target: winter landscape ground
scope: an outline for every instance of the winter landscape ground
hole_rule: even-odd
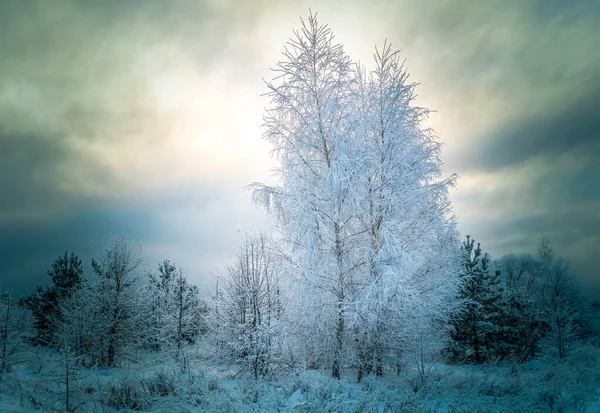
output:
[[[386,42],[374,50],[374,62],[366,66],[349,58],[330,30],[311,12],[286,44],[272,80],[265,82],[270,101],[264,116],[264,138],[274,149],[276,185],[249,182],[246,189],[269,217],[269,228],[242,235],[236,258],[216,275],[213,288],[204,292],[187,278],[182,266],[167,259],[144,268],[142,249],[123,235],[105,243],[86,269],[77,253],[67,251],[48,266],[48,282],[19,298],[7,290],[0,290],[0,412],[448,412],[588,412],[600,412],[600,304],[585,295],[565,260],[546,237],[540,239],[535,255],[511,253],[494,259],[473,236],[459,234],[449,195],[459,177],[444,174],[440,141],[424,123],[430,111],[416,105],[416,84],[411,81],[399,52]]]
[[[600,412],[598,360],[599,352],[587,350],[570,363],[547,364],[537,360],[526,363],[505,363],[477,366],[429,364],[423,383],[416,368],[408,364],[399,375],[387,372],[383,377],[369,377],[356,384],[355,370],[344,370],[341,380],[334,379],[325,371],[290,372],[267,381],[236,377],[231,368],[194,360],[189,371],[184,373],[173,363],[157,361],[149,357],[129,361],[121,368],[73,369],[69,400],[72,411],[89,412],[114,412],[137,411],[160,412],[566,412]],[[0,386],[0,412],[37,412],[66,411],[65,366],[57,354],[28,354],[31,360],[15,367],[14,371],[4,374]]]

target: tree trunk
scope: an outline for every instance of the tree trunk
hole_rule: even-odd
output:
[[[340,234],[340,227],[337,221],[334,225],[335,241],[335,248],[338,276],[337,296],[338,300],[336,336],[336,344],[334,352],[334,357],[332,369],[332,377],[340,379],[340,360],[343,347],[343,337],[345,325],[344,302],[344,290],[343,258],[342,256],[343,252]]]
[[[339,301],[338,306],[338,319],[336,331],[336,345],[334,353],[334,357],[332,369],[332,377],[340,379],[340,361],[343,344],[344,318],[343,303]]]

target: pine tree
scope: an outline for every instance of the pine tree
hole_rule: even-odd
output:
[[[34,326],[38,334],[34,339],[34,343],[38,345],[50,345],[53,341],[53,328],[52,323],[58,321],[60,317],[59,309],[61,301],[70,297],[72,293],[80,288],[83,278],[83,270],[82,261],[73,253],[69,256],[66,250],[64,256],[59,256],[52,265],[52,269],[47,272],[51,279],[52,284],[46,287],[36,286],[35,291],[21,299],[21,303],[31,310],[34,320]]]
[[[175,360],[180,363],[182,369],[186,370],[188,366],[187,347],[196,342],[199,336],[205,333],[206,328],[205,318],[207,310],[205,302],[201,298],[197,286],[190,284],[184,274],[183,270],[168,260],[163,260],[158,267],[158,274],[153,272],[149,274],[149,278],[147,295],[148,299],[148,316],[145,321],[145,329],[143,341],[144,346],[155,351],[165,350],[172,354]]]
[[[514,254],[508,254],[500,259],[496,265],[500,270],[502,282],[505,291],[504,298],[504,319],[501,325],[501,331],[503,343],[503,348],[501,354],[503,358],[510,357],[522,361],[535,357],[538,353],[545,323],[543,319],[543,312],[540,304],[542,273],[539,261],[527,254],[518,255]]]
[[[500,341],[502,333],[500,328],[504,318],[504,312],[499,272],[492,272],[490,266],[490,257],[486,254],[482,255],[480,244],[475,248],[475,242],[468,234],[463,244],[463,270],[460,275],[462,283],[458,299],[465,304],[453,319],[453,329],[451,333],[450,356],[455,361],[465,361],[479,364],[500,356],[502,345]]]
[[[502,317],[499,318],[499,330],[495,339],[495,354],[502,359],[511,358],[522,361],[528,359],[534,354],[535,345],[540,338],[535,336],[537,330],[533,324],[529,319],[529,315],[532,310],[531,306],[526,303],[521,302],[517,296],[510,291],[504,293],[501,311]]]
[[[201,333],[204,322],[205,311],[206,311],[204,304],[200,297],[198,288],[194,285],[190,285],[187,280],[182,269],[180,267],[175,274],[174,289],[172,297],[172,313],[170,314],[172,330],[170,334],[174,344],[174,358],[180,364],[182,371],[186,371],[189,367],[189,362],[188,349],[189,345],[194,344]]]
[[[172,338],[170,331],[170,327],[166,326],[168,316],[170,312],[174,311],[172,302],[175,289],[175,274],[178,267],[166,259],[158,264],[158,275],[154,272],[149,273],[148,291],[149,303],[149,316],[146,322],[146,332],[145,345],[153,350],[158,351],[168,345]]]

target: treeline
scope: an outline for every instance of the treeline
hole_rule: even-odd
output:
[[[244,238],[236,259],[217,279],[215,288],[210,297],[204,297],[196,286],[188,282],[182,270],[168,260],[161,262],[153,272],[140,271],[140,252],[133,249],[123,236],[113,240],[102,255],[92,260],[92,275],[84,276],[82,261],[74,253],[58,257],[48,272],[50,285],[37,288],[17,303],[7,292],[0,293],[0,371],[7,371],[18,361],[25,345],[50,347],[67,352],[79,366],[114,366],[141,350],[169,355],[184,369],[189,368],[189,350],[201,342],[211,351],[203,357],[219,364],[233,367],[240,373],[251,373],[255,378],[268,376],[275,371],[292,367],[317,368],[325,366],[314,359],[302,359],[306,355],[289,350],[298,345],[293,327],[287,324],[294,318],[285,314],[289,300],[284,287],[281,257],[271,238],[262,233]],[[389,342],[369,364],[365,364],[365,352],[380,342],[357,335],[346,344],[342,367],[358,369],[360,377],[364,374],[382,374],[383,370],[396,371],[409,361],[407,355],[432,356],[432,347],[449,362],[478,364],[507,359],[521,362],[540,357],[566,359],[585,341],[597,338],[598,301],[591,303],[581,294],[565,260],[554,252],[546,238],[540,242],[536,256],[510,254],[494,261],[471,237],[467,236],[460,249],[462,268],[459,272],[461,282],[454,309],[446,324],[438,327],[447,332],[445,346],[433,342],[399,345]],[[326,353],[328,344],[322,334],[310,340],[312,351]],[[320,311],[318,307],[307,306],[304,311]]]
[[[78,366],[118,366],[124,360],[132,357],[140,350],[165,352],[180,364],[182,369],[187,369],[189,361],[187,350],[206,333],[206,323],[207,305],[196,286],[188,282],[182,270],[167,260],[160,263],[156,270],[148,272],[140,271],[141,251],[133,248],[124,237],[118,237],[109,244],[101,255],[91,261],[92,272],[88,277],[84,274],[82,262],[74,253],[59,257],[48,272],[51,283],[46,287],[37,286],[34,292],[20,299],[20,311],[29,310],[33,331],[29,334],[23,334],[25,327],[14,309],[11,317],[7,312],[15,306],[12,299],[5,294],[6,321],[2,327],[13,334],[2,335],[2,344],[13,350],[13,357],[9,354],[2,358],[4,369],[8,368],[10,361],[18,352],[18,346],[28,342],[32,345],[50,347],[67,353]]]

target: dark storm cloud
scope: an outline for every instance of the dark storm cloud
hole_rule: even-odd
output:
[[[33,132],[2,131],[0,126],[0,233],[4,236],[8,235],[3,231],[7,226],[41,224],[48,220],[58,219],[63,216],[93,205],[99,205],[108,201],[78,191],[81,184],[80,180],[103,180],[106,186],[115,185],[116,179],[112,171],[103,169],[90,160],[83,159],[85,166],[82,165],[78,154],[62,139],[49,132],[45,137]]]
[[[448,172],[456,172],[460,175],[458,191],[453,194],[461,232],[473,235],[487,251],[498,257],[513,251],[534,253],[540,237],[547,236],[557,251],[571,261],[573,273],[579,276],[585,288],[594,289],[600,296],[600,276],[591,258],[600,251],[599,227],[600,223],[600,107],[600,57],[596,40],[600,35],[600,3],[592,1],[479,2],[477,6],[465,8],[462,1],[446,3],[431,14],[433,31],[428,34],[442,51],[431,59],[438,64],[429,70],[435,85],[429,89],[423,80],[424,92],[432,95],[435,109],[436,130],[445,141],[445,157]]]
[[[31,134],[24,135],[17,132],[11,133],[0,131],[0,185],[2,192],[0,199],[0,223],[3,218],[3,214],[19,211],[28,206],[60,202],[60,196],[54,188],[55,181],[60,174],[60,165],[68,155],[67,151],[51,137],[42,137]]]
[[[474,222],[478,230],[477,234],[478,240],[490,240],[481,245],[495,251],[511,252],[509,251],[526,252],[535,255],[537,245],[541,237],[549,237],[552,245],[556,250],[558,254],[566,258],[570,263],[571,274],[577,277],[584,293],[596,297],[600,297],[600,274],[597,269],[597,254],[600,249],[600,202],[596,202],[588,207],[579,207],[558,212],[543,213],[539,214],[526,212],[512,216],[507,215],[496,219],[482,219]],[[499,254],[494,258],[499,258],[503,254]]]
[[[462,175],[466,179],[484,174],[490,178],[480,180],[480,184],[459,197],[464,205],[470,205],[471,214],[463,216],[491,251],[499,256],[510,251],[520,251],[535,252],[535,246],[541,237],[549,237],[558,253],[571,261],[573,273],[579,276],[585,289],[593,295],[600,295],[600,276],[594,258],[600,250],[600,117],[600,94],[592,93],[584,99],[560,111],[555,111],[544,117],[533,116],[528,120],[520,120],[513,125],[509,123],[489,139],[485,139],[464,157],[470,161],[464,163]]]
[[[142,240],[154,240],[158,238],[159,227],[148,225],[149,220],[153,218],[145,209],[130,210],[116,209],[98,209],[91,205],[79,205],[74,212],[41,222],[37,221],[5,223],[1,229],[0,250],[4,264],[0,272],[2,280],[10,280],[9,285],[14,291],[15,296],[30,292],[34,284],[46,284],[49,280],[46,274],[46,269],[50,268],[53,261],[66,250],[77,254],[84,262],[86,270],[90,270],[90,260],[96,253],[100,252],[103,246],[111,237],[121,234],[127,234],[134,247]]]
[[[555,102],[555,107],[549,107],[547,112],[507,124],[501,129],[490,136],[479,136],[481,143],[472,148],[472,152],[467,154],[469,161],[462,167],[467,170],[473,168],[490,171],[512,167],[526,162],[532,158],[542,157],[550,160],[570,152],[576,152],[578,156],[575,162],[579,163],[583,162],[595,166],[600,155],[600,77],[594,83],[588,84],[590,93],[567,107],[561,109],[562,102]],[[591,176],[586,179],[591,182],[598,176]],[[576,184],[581,182],[577,179]]]
[[[467,218],[471,227],[476,229],[480,238],[485,241],[490,249],[500,255],[510,251],[522,251],[535,252],[535,246],[541,237],[549,237],[558,253],[570,260],[573,273],[581,278],[584,288],[593,295],[600,295],[600,275],[594,258],[600,250],[600,116],[600,82],[589,85],[589,92],[574,103],[561,108],[561,102],[555,102],[555,107],[548,113],[507,123],[490,137],[480,137],[480,144],[474,146],[465,155],[462,175],[467,178],[485,174],[490,177],[459,197],[463,204],[469,204],[477,213]]]

